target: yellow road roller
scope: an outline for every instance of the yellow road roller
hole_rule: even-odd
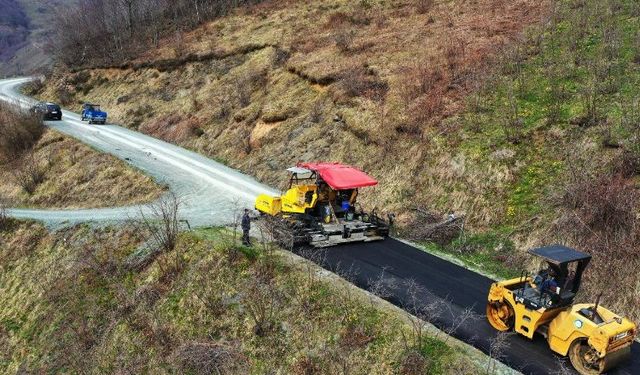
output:
[[[636,327],[634,323],[599,305],[599,296],[594,304],[574,304],[574,299],[580,287],[582,276],[591,259],[591,255],[560,245],[531,249],[529,253],[542,259],[546,266],[533,276],[523,274],[517,278],[493,283],[489,291],[487,309],[487,319],[494,328],[500,331],[508,331],[512,330],[530,339],[537,333],[545,337],[551,349],[562,356],[568,356],[572,365],[580,374],[587,375],[600,374],[612,368],[629,357],[632,343],[636,334]]]

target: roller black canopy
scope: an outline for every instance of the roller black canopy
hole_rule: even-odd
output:
[[[553,245],[549,246],[537,248],[529,250],[529,253],[540,257],[553,264],[558,265],[579,261],[585,261],[586,264],[591,260],[591,255],[579,251],[562,245]]]

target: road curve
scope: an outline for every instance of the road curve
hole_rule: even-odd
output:
[[[492,280],[394,239],[385,241],[341,246],[318,251],[305,251],[300,254],[315,261],[329,270],[341,274],[361,288],[381,291],[384,298],[409,311],[428,310],[429,320],[441,329],[487,353],[496,334],[483,317],[488,290]],[[183,197],[185,203],[180,215],[195,225],[209,225],[227,222],[234,207],[238,205],[250,206],[258,193],[264,192],[273,194],[277,192],[247,176],[204,157],[176,146],[114,125],[90,126],[80,121],[77,114],[64,110],[64,122],[46,122],[51,127],[126,161],[150,175]],[[560,374],[562,365],[568,366],[566,360],[552,353],[542,338],[538,337],[532,341],[519,336],[511,336],[500,360],[515,369],[527,375]],[[10,210],[10,214],[16,217],[42,220],[51,224],[92,220],[104,221],[117,220],[137,215],[139,207],[133,207],[81,210]],[[0,100],[8,100],[27,106],[34,101],[16,92],[16,88],[29,79],[0,80]],[[633,343],[631,361],[609,373],[616,375],[640,374],[640,344]],[[464,314],[467,309],[481,317],[462,322],[457,318]],[[439,306],[435,310],[426,306]]]
[[[127,162],[152,177],[160,184],[164,184],[179,197],[182,203],[180,214],[182,219],[187,219],[192,226],[218,225],[230,222],[233,211],[240,207],[252,207],[256,196],[261,193],[277,194],[278,192],[248,176],[194,152],[116,125],[89,125],[81,120],[78,114],[63,109],[63,121],[45,121],[46,125],[81,141],[99,150],[113,155]],[[125,207],[71,210],[11,209],[7,213],[15,218],[40,220],[51,226],[90,221],[107,222],[124,220],[137,217],[146,206],[123,206]],[[36,101],[19,93],[19,86],[29,81],[30,77],[13,79],[0,80],[0,100],[8,101],[27,108],[33,105]]]

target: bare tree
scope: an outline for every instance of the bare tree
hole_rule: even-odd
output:
[[[174,352],[173,357],[178,369],[182,372],[197,374],[215,374],[219,375],[245,373],[248,369],[248,359],[242,354],[237,346],[222,342],[189,341],[182,344]]]
[[[622,128],[626,130],[630,135],[627,140],[625,147],[630,153],[636,162],[640,164],[640,98],[634,98],[628,103],[622,106],[621,110],[622,110],[621,122]]]
[[[14,178],[18,184],[26,193],[30,195],[34,193],[38,185],[44,181],[46,171],[37,158],[33,153],[29,153],[19,162],[13,173]]]
[[[389,280],[385,275],[388,267],[383,267],[382,271],[375,280],[370,280],[368,290],[371,293],[370,302],[373,308],[375,299],[374,300],[373,295],[384,299],[392,296],[392,291],[396,286],[394,282]]]
[[[7,212],[7,204],[4,199],[0,199],[0,230],[3,230],[7,226],[9,222],[9,218]]]
[[[412,329],[412,333],[410,337],[403,335],[405,350],[415,349],[419,352],[423,351],[425,343],[426,334],[428,323],[433,321],[442,314],[444,301],[436,297],[427,299],[428,294],[424,288],[413,280],[405,281],[406,298],[403,305],[403,309],[407,312],[407,317],[411,324]]]
[[[212,315],[217,316],[223,312],[225,305],[225,297],[220,286],[226,282],[224,277],[228,277],[229,268],[224,265],[225,259],[221,257],[209,262],[200,262],[195,270],[193,283],[196,287],[194,289],[194,293],[196,297]]]
[[[520,115],[518,99],[514,90],[515,83],[509,80],[507,83],[507,101],[502,121],[504,134],[509,141],[513,143],[519,143],[524,123]]]
[[[252,277],[247,280],[243,289],[245,292],[243,299],[244,304],[249,315],[254,324],[253,330],[256,335],[260,337],[265,336],[274,329],[275,318],[280,306],[282,295],[278,289],[270,282],[259,277]]]
[[[152,248],[152,252],[168,253],[176,249],[179,232],[179,222],[178,217],[180,201],[174,193],[169,193],[158,200],[150,204],[145,208],[140,209],[141,223],[143,230],[150,234],[149,244]],[[158,263],[162,270],[164,275],[168,276],[180,270],[183,265],[183,257],[180,251],[175,251],[173,262],[168,259]]]
[[[233,243],[234,247],[237,243],[238,228],[240,224],[242,216],[242,211],[240,203],[240,199],[236,197],[232,201],[232,221],[231,226],[233,230]]]
[[[16,104],[11,104],[0,101],[0,162],[9,162],[18,158],[21,154],[30,149],[38,140],[44,132],[44,126],[41,118],[34,113],[23,109]]]
[[[128,58],[152,46],[157,46],[160,39],[192,28],[208,20],[218,17],[239,6],[259,2],[261,0],[80,0],[76,7],[59,9],[54,18],[53,34],[51,38],[51,50],[56,60],[70,66],[110,65],[122,63]],[[99,44],[102,48],[91,48]]]
[[[496,374],[498,364],[503,357],[504,357],[505,351],[509,347],[508,338],[514,334],[511,332],[499,332],[491,341],[488,356],[489,354],[490,359],[487,365],[487,374]]]
[[[480,315],[474,312],[473,307],[468,307],[459,312],[452,310],[453,303],[445,303],[444,305],[450,314],[452,320],[452,324],[448,327],[443,330],[447,334],[442,341],[446,342],[457,332],[459,328],[470,322],[474,322],[480,320]]]

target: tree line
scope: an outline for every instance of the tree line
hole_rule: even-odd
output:
[[[163,39],[175,35],[178,40],[183,32],[194,28],[202,23],[223,15],[236,7],[260,2],[260,0],[80,0],[73,8],[57,9],[50,46],[54,59],[68,67],[87,67],[120,63],[147,49],[157,48]]]

